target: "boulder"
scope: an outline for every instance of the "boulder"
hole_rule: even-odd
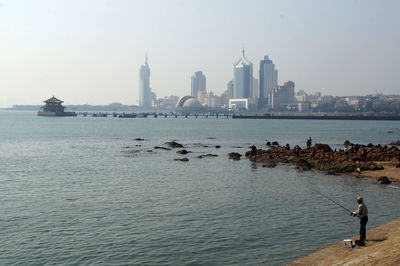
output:
[[[369,148],[373,148],[375,146],[371,143],[368,143],[367,146]]]
[[[218,149],[222,147],[220,145],[216,145],[215,148]]]
[[[241,160],[239,159],[243,156],[239,153],[235,152],[232,152],[228,154],[229,158],[233,160]]]
[[[275,162],[271,161],[269,162],[268,162],[262,165],[262,167],[267,168],[272,168],[277,166],[277,164]]]
[[[142,138],[136,138],[133,140],[138,141],[144,141],[144,139]]]
[[[332,153],[333,151],[328,144],[324,144],[319,143],[315,144],[312,148],[313,151],[318,152],[325,152]]]
[[[311,165],[308,161],[304,159],[299,159],[301,160],[296,160],[294,163],[295,168],[301,171],[307,171],[311,169]]]
[[[165,142],[165,145],[166,143],[169,147],[176,148],[181,148],[185,147],[181,144],[174,141],[169,141],[171,142]]]
[[[177,161],[187,162],[190,160],[187,158],[177,158],[173,160]]]
[[[277,141],[273,141],[272,144],[272,146],[279,146],[279,143]]]
[[[175,153],[182,154],[187,154],[191,151],[187,151],[186,149],[181,149],[183,150],[179,150]]]
[[[391,183],[390,179],[386,176],[382,176],[378,178],[377,177],[376,182],[379,184],[389,184]]]
[[[393,145],[400,146],[400,140],[394,142],[392,142],[388,145]]]
[[[172,150],[169,148],[159,146],[155,146],[154,149],[158,149],[167,150]]]
[[[344,146],[351,146],[354,144],[352,143],[348,140],[347,139],[344,143]]]
[[[204,155],[200,155],[196,157],[198,158],[213,157],[217,157],[219,155],[213,154],[206,154]]]
[[[266,144],[267,146],[271,146],[271,142],[267,141]]]

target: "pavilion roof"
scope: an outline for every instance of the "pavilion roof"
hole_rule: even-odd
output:
[[[50,99],[43,101],[46,103],[63,103],[63,101],[53,96],[54,97],[48,98]]]

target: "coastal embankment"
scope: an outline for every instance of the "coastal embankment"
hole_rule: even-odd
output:
[[[366,246],[353,248],[345,248],[343,242],[338,243],[286,265],[400,265],[400,219],[368,231]],[[357,239],[359,235],[352,237],[353,242]]]

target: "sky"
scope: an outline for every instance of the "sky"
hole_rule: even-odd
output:
[[[159,98],[172,95],[183,96],[190,94],[190,79],[195,71],[203,71],[207,79],[207,90],[219,94],[226,90],[227,84],[233,77],[233,64],[241,57],[243,44],[248,58],[253,64],[255,79],[259,74],[259,62],[266,54],[272,59],[278,71],[278,84],[291,80],[295,82],[295,89],[313,93],[319,90],[324,95],[333,95],[400,94],[398,77],[400,68],[400,1],[380,0],[373,1],[363,0],[282,0],[278,1],[258,0],[146,0],[140,1],[70,0],[44,1],[0,0],[0,107],[7,107],[17,104],[38,104],[54,95],[68,104],[109,104],[115,102],[137,106],[139,97],[139,68],[144,62],[147,51],[151,70],[150,85]]]

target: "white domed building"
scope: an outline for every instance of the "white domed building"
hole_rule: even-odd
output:
[[[191,96],[188,95],[181,98],[178,102],[176,106],[177,111],[194,112],[200,112],[205,110],[204,106],[195,98]]]

